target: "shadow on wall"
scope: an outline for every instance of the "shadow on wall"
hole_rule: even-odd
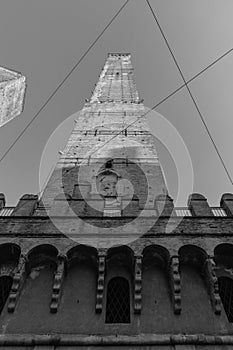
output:
[[[46,331],[79,333],[102,332],[110,334],[116,325],[120,327],[120,332],[130,334],[138,331],[138,317],[140,321],[140,332],[150,333],[159,332],[170,332],[177,333],[181,327],[188,333],[208,333],[231,329],[233,302],[233,276],[232,272],[233,264],[233,245],[227,244],[220,244],[215,249],[215,253],[213,270],[216,274],[219,282],[219,293],[223,304],[222,315],[217,315],[211,303],[212,292],[207,281],[210,277],[207,263],[209,258],[204,250],[194,245],[185,245],[180,248],[179,253],[180,292],[182,309],[180,315],[175,315],[173,307],[173,292],[171,280],[171,264],[172,258],[166,248],[158,245],[148,245],[142,252],[142,309],[141,313],[136,314],[134,309],[135,287],[139,288],[141,284],[136,284],[137,275],[135,268],[135,255],[129,246],[114,247],[105,252],[101,256],[105,262],[101,279],[99,265],[100,255],[96,249],[88,246],[78,245],[69,250],[66,255],[62,257],[54,246],[45,244],[33,247],[28,253],[26,259],[20,252],[20,247],[14,244],[2,244],[0,248],[0,297],[1,315],[0,320],[2,328],[7,322],[7,332],[14,333],[28,332],[41,333]],[[54,294],[58,288],[61,293],[57,295],[57,313],[53,314],[51,307]],[[8,313],[9,306],[12,302],[15,290],[18,297],[14,314]],[[103,310],[96,312],[97,292],[102,299]],[[17,277],[21,276],[22,289],[16,287]],[[21,270],[25,260],[25,273],[20,275]],[[61,258],[64,263],[64,270],[60,269]]]

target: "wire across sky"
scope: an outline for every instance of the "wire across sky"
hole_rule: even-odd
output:
[[[190,79],[186,81],[186,80],[178,62],[174,54],[167,38],[161,26],[157,15],[154,9],[151,5],[149,0],[145,0],[156,23],[156,28],[158,28],[164,40],[170,54],[176,66],[183,81],[183,84],[161,100],[156,103],[152,108],[143,115],[138,118],[131,124],[124,128],[124,130],[128,128],[151,110],[155,110],[159,106],[173,96],[179,91],[183,88],[186,88],[191,98],[209,138],[229,180],[233,186],[233,181],[221,154],[215,141],[208,127],[197,103],[188,85],[198,77],[208,70],[233,51],[233,47],[224,53]],[[125,8],[130,1],[131,0],[126,0],[124,3],[114,15],[92,43],[89,46],[79,59],[63,79],[49,96],[33,117],[24,128],[5,152],[0,159],[0,163],[14,147],[18,141],[19,141],[26,131],[39,116],[41,113],[68,79],[71,75],[79,66],[92,49],[102,37],[107,30]],[[109,142],[113,139],[119,135],[115,134],[103,144],[101,145],[99,149],[105,146]],[[118,133],[120,134],[123,130]]]

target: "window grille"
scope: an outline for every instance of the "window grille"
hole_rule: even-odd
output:
[[[213,212],[214,216],[218,216],[223,217],[221,216],[226,216],[226,214],[224,210],[225,209],[220,208],[216,207],[218,208],[212,208],[212,214]]]
[[[11,288],[13,280],[12,277],[8,276],[4,276],[0,277],[0,315],[8,298]]]
[[[179,216],[192,216],[191,211],[187,208],[175,208],[176,215]]]
[[[106,323],[130,323],[130,290],[128,281],[122,277],[115,277],[110,280],[108,284],[107,293],[106,316]]]
[[[5,207],[1,209],[0,212],[0,216],[10,216],[12,213],[14,209],[14,207]]]
[[[220,277],[219,279],[218,277],[219,291],[219,292],[224,308],[229,321],[229,322],[233,322],[233,280],[227,277]]]

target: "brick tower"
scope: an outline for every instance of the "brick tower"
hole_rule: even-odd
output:
[[[5,349],[62,350],[86,349],[199,350],[230,350],[233,346],[233,194],[223,194],[219,207],[211,208],[203,195],[196,193],[189,195],[187,208],[175,208],[168,194],[164,177],[156,153],[155,142],[146,122],[146,110],[138,94],[133,78],[133,71],[129,54],[109,54],[91,98],[79,114],[73,130],[40,200],[36,195],[25,194],[14,208],[6,207],[4,194],[0,194],[0,346]],[[167,226],[172,228],[168,233]]]
[[[155,196],[163,195],[167,193],[165,182],[157,156],[154,139],[149,130],[146,120],[147,112],[137,91],[133,76],[133,70],[129,54],[109,54],[90,101],[86,102],[84,108],[78,115],[76,123],[61,157],[47,185],[42,198],[42,208],[38,208],[37,215],[43,214],[43,205],[50,215],[61,215],[61,204],[56,206],[56,198],[61,202],[62,191],[66,198],[71,197],[79,201],[69,206],[79,215],[98,216],[114,215],[119,216],[132,216],[137,211],[144,209],[143,215],[156,215],[154,204]],[[114,182],[116,182],[119,193],[101,189],[109,179],[111,186],[115,187]],[[113,197],[118,197],[119,206],[113,201]],[[63,210],[66,215],[68,207],[64,206]]]

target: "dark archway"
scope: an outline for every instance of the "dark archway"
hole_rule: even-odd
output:
[[[12,320],[10,326],[16,332],[27,332],[29,328],[31,332],[36,332],[39,330],[44,331],[48,328],[49,320],[48,315],[50,308],[51,298],[57,262],[57,250],[53,245],[47,244],[42,244],[34,247],[27,253],[26,274],[22,292],[17,305],[17,312]]]
[[[96,271],[97,267],[97,252],[96,248],[93,247],[80,244],[71,248],[67,253],[68,269],[75,265],[84,263],[85,264],[92,265]]]
[[[222,267],[227,269],[233,267],[233,245],[225,243],[226,244],[219,244],[214,250],[214,258],[215,262],[218,267]]]
[[[165,332],[167,328],[173,327],[172,320],[173,309],[171,301],[168,267],[170,258],[169,253],[165,247],[157,245],[150,245],[145,247],[142,253],[143,254],[142,263],[142,304],[141,323],[142,331],[144,332],[148,329],[150,333],[156,332],[160,333]]]
[[[57,327],[66,333],[75,333],[79,332],[84,333],[89,329],[95,329],[96,316],[95,311],[96,295],[97,273],[98,261],[97,254],[97,250],[93,247],[82,245],[76,245],[67,252],[67,265],[65,277],[63,283],[63,287],[60,305],[56,320],[57,324]]]
[[[17,245],[13,243],[8,243],[0,245],[0,314],[1,314],[8,299],[11,289],[13,281],[13,277],[15,273],[17,267],[20,254],[20,247]]]
[[[20,253],[20,247],[17,245],[13,243],[6,243],[0,245],[0,265],[5,264],[12,263],[17,264],[19,259]]]
[[[181,286],[181,292],[182,314],[185,314],[187,318],[190,318],[190,325],[187,321],[184,326],[185,332],[200,332],[204,329],[209,331],[213,331],[215,322],[213,314],[213,308],[211,304],[210,294],[208,282],[208,275],[206,259],[208,257],[206,251],[199,247],[194,245],[186,245],[181,247],[179,251],[180,268]],[[209,322],[205,322],[207,318]],[[195,319],[195,323],[191,321]],[[202,317],[204,313],[205,318]]]
[[[115,270],[119,271],[120,268],[126,272],[130,278],[133,277],[134,271],[134,254],[131,248],[125,245],[114,247],[113,247],[108,250],[106,262],[107,262],[107,271]]]

